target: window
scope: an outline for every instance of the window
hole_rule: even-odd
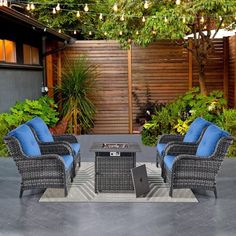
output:
[[[16,47],[15,42],[8,40],[4,40],[0,39],[0,61],[12,63],[16,63]]]
[[[31,45],[24,44],[23,47],[23,60],[24,64],[31,64],[38,65],[39,63],[39,49],[35,47],[29,46]]]

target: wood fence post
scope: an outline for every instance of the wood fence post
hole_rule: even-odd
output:
[[[129,133],[132,134],[133,132],[133,126],[132,107],[132,46],[130,43],[130,47],[127,52],[128,52],[128,119],[129,129]]]
[[[188,86],[189,90],[191,90],[193,86],[193,56],[191,51],[190,50],[194,49],[193,48],[193,43],[192,38],[188,38],[189,49],[191,49],[189,50],[188,51],[188,63],[189,67],[188,80]]]
[[[224,93],[224,97],[228,102],[228,97],[229,81],[229,39],[228,37],[224,37],[223,39],[224,59],[224,79],[223,83]]]
[[[54,94],[53,87],[53,64],[52,55],[50,54],[46,56],[46,69],[47,79],[48,95],[49,97],[53,98]],[[50,48],[46,49],[50,51],[52,49]]]

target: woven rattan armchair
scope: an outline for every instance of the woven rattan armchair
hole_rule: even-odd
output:
[[[64,193],[66,197],[68,193],[68,182],[73,181],[73,159],[71,150],[64,143],[53,145],[38,145],[38,144],[30,128],[26,125],[22,125],[17,128],[4,137],[4,141],[7,146],[10,155],[14,160],[21,176],[21,184],[20,193],[19,197],[21,198],[23,194],[23,191],[33,189],[58,188],[64,188]]]
[[[68,147],[71,151],[73,153],[74,163],[73,167],[73,171],[74,177],[76,174],[76,169],[78,165],[80,168],[81,162],[80,149],[80,145],[75,135],[71,134],[56,135],[52,135],[45,122],[39,117],[36,117],[26,123],[32,130],[38,143],[43,146],[44,145],[53,145],[62,144],[62,143]]]
[[[202,188],[206,190],[214,191],[215,196],[217,199],[216,178],[217,174],[219,170],[223,160],[227,152],[228,148],[233,141],[233,137],[226,132],[221,130],[217,127],[211,124],[206,130],[199,145],[183,145],[173,144],[168,147],[165,152],[164,161],[164,180],[170,183],[170,190],[169,194],[172,198],[173,193],[173,189],[186,188],[190,188],[195,189]]]
[[[174,143],[179,144],[183,143],[187,145],[197,145],[200,141],[203,135],[205,130],[211,123],[200,117],[197,117],[191,124],[186,134],[185,135],[165,134],[161,135],[158,139],[156,148],[157,152],[156,157],[156,162],[157,168],[159,164],[162,169],[163,169],[163,160],[165,151],[168,147],[169,145],[174,144]]]

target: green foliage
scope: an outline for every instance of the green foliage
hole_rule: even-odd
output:
[[[96,69],[97,69],[96,65],[90,63],[85,56],[81,56],[76,59],[72,60],[65,59],[64,66],[62,74],[62,83],[55,88],[57,94],[60,99],[59,103],[60,103],[62,108],[61,113],[62,117],[66,117],[71,121],[75,134],[77,131],[78,124],[84,133],[93,127],[93,120],[95,116],[96,110],[92,100],[94,96],[95,92],[95,87],[97,74]]]
[[[49,127],[50,127],[56,124],[58,120],[58,112],[56,111],[57,107],[53,100],[47,96],[43,96],[36,100],[29,100],[27,99],[22,102],[18,102],[11,108],[9,113],[4,113],[0,114],[0,156],[6,156],[7,152],[5,145],[3,142],[3,137],[11,130],[31,119],[36,116],[38,116],[42,118]]]
[[[215,91],[209,94],[209,96],[202,95],[199,90],[199,88],[194,88],[194,89],[186,93],[174,101],[169,103],[159,111],[158,111],[152,116],[152,120],[146,123],[143,130],[142,135],[142,139],[146,145],[155,145],[157,140],[158,136],[165,133],[174,133],[185,134],[190,124],[194,119],[198,117],[202,117],[214,123],[218,123],[221,118],[221,116],[223,109],[226,105],[226,101],[223,97],[223,92]]]

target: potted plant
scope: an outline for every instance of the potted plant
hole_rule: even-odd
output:
[[[59,100],[59,107],[61,107],[61,114],[64,118],[64,120],[68,120],[68,127],[70,132],[77,134],[82,132],[85,133],[93,127],[95,114],[96,112],[95,106],[92,100],[92,94],[94,94],[97,74],[96,69],[96,65],[91,64],[85,56],[82,55],[75,59],[70,59],[66,58],[63,64],[61,83],[56,86],[55,90]]]

